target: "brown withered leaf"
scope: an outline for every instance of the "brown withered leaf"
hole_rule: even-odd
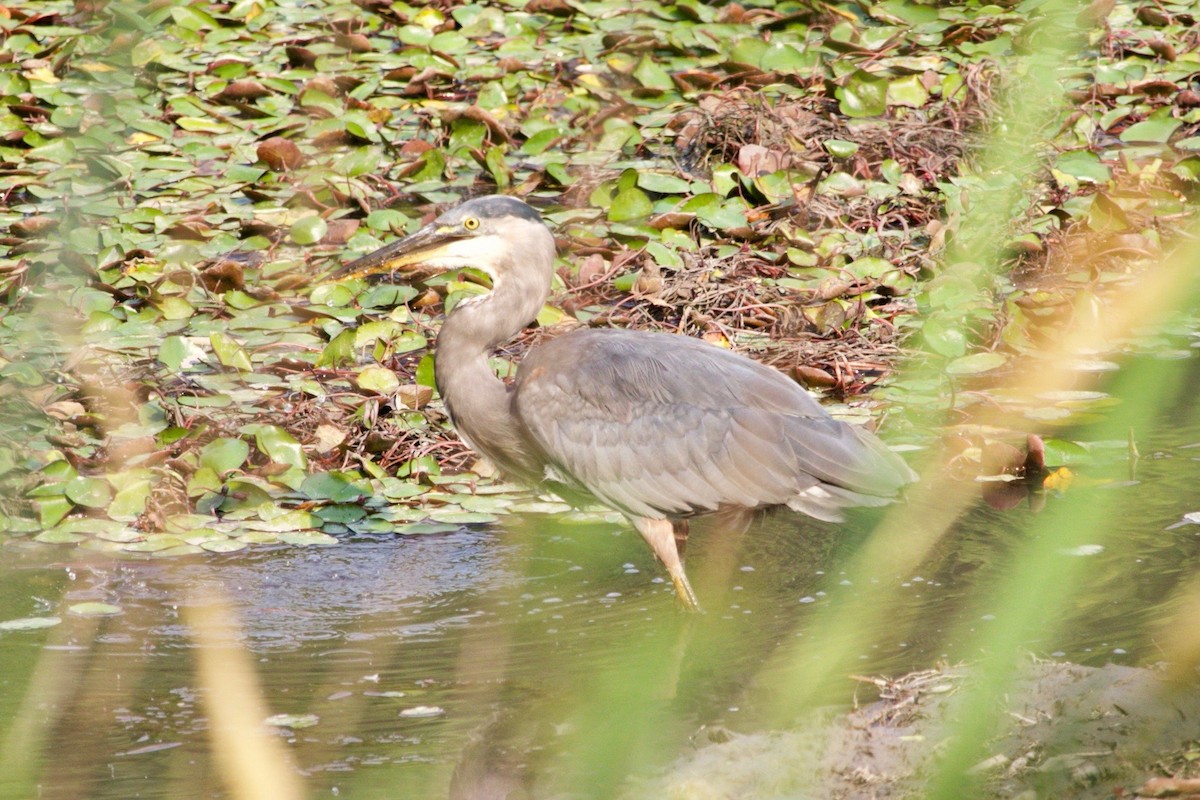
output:
[[[1028,434],[1026,444],[1026,455],[1023,467],[1025,478],[1035,478],[1044,474],[1046,470],[1045,455],[1045,444],[1042,438],[1035,434]]]
[[[1176,48],[1169,42],[1163,39],[1154,39],[1147,42],[1147,45],[1154,54],[1165,61],[1172,62],[1176,61],[1177,57]]]
[[[304,156],[297,145],[289,139],[275,135],[265,140],[257,146],[257,158],[274,171],[284,171],[294,169],[302,165],[304,161]]]
[[[671,79],[681,91],[687,92],[710,89],[721,81],[724,77],[717,73],[705,70],[692,69],[671,73]]]
[[[256,236],[262,236],[273,241],[278,241],[282,239],[285,231],[275,224],[261,220],[255,219],[248,219],[242,221],[239,227],[240,234],[245,237]]]
[[[537,13],[546,14],[551,16],[566,17],[574,15],[577,11],[565,2],[565,0],[531,0],[526,5],[524,10],[529,13]]]
[[[853,287],[850,282],[834,276],[830,276],[821,281],[816,290],[815,299],[823,301],[829,301],[847,295]]]
[[[1180,88],[1175,82],[1164,80],[1148,80],[1135,84],[1130,87],[1133,92],[1150,96],[1167,96],[1175,93]]]
[[[1004,442],[990,440],[984,442],[981,449],[981,474],[989,476],[1002,475],[1015,475],[1021,473],[1027,456],[1017,448]]]
[[[401,146],[399,150],[400,154],[406,158],[417,158],[430,150],[434,149],[434,145],[422,139],[411,139]]]
[[[576,282],[576,286],[585,286],[598,279],[607,272],[608,266],[603,256],[597,253],[588,255],[578,262],[578,270]]]
[[[372,52],[374,48],[368,37],[362,34],[356,33],[339,34],[334,37],[334,44],[339,47],[353,53],[363,53]]]
[[[803,315],[818,332],[827,333],[841,327],[846,319],[846,312],[842,305],[836,302],[828,302],[821,305],[802,308]]]
[[[1165,26],[1170,24],[1171,18],[1169,14],[1163,10],[1153,5],[1144,5],[1137,10],[1137,17],[1143,24],[1160,27]]]
[[[441,302],[441,298],[435,290],[431,289],[427,289],[420,297],[415,299],[411,304],[414,308],[422,309],[437,305]]]
[[[166,229],[164,233],[171,238],[196,241],[206,241],[212,229],[210,225],[202,220],[189,218],[180,221]]]
[[[398,404],[410,409],[421,409],[431,400],[433,392],[431,387],[415,383],[398,386],[395,395],[395,399]]]
[[[453,76],[446,72],[430,67],[426,67],[410,76],[408,83],[402,92],[407,96],[426,96],[431,93],[433,84],[447,84],[451,82]]]
[[[355,144],[355,139],[346,130],[326,130],[314,137],[312,141],[313,145],[321,149],[325,149]]]
[[[20,238],[33,238],[58,227],[60,221],[47,216],[35,215],[13,222],[10,228],[12,234]]]
[[[327,230],[325,235],[319,242],[324,245],[338,245],[345,244],[352,235],[356,232],[360,225],[360,220],[354,219],[341,218],[327,221]]]
[[[249,79],[231,81],[217,96],[216,99],[223,102],[244,102],[262,98],[272,95],[271,91],[258,81]]]
[[[347,432],[334,425],[326,424],[319,424],[315,432],[315,441],[314,446],[318,453],[327,453],[333,450],[343,443],[347,437]]]
[[[285,47],[285,52],[290,66],[294,68],[310,68],[315,65],[318,58],[317,54],[307,48],[295,45]]]
[[[302,89],[301,94],[306,91],[313,90],[317,91],[330,97],[338,97],[343,93],[342,89],[338,83],[329,77],[321,76],[317,76],[305,82]]]
[[[218,294],[233,290],[240,290],[245,288],[243,266],[234,260],[225,259],[208,266],[201,271],[200,278],[202,283],[208,291]]]
[[[647,223],[655,229],[662,230],[669,228],[678,229],[686,229],[695,218],[695,212],[668,211],[653,217]]]
[[[736,161],[736,165],[741,172],[748,177],[753,178],[778,171],[785,166],[786,155],[757,144],[746,144],[739,148]]]
[[[837,380],[832,374],[825,370],[817,367],[800,364],[792,368],[792,378],[806,387],[831,387],[837,385]]]

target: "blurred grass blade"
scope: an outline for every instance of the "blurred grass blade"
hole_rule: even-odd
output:
[[[238,800],[299,800],[305,796],[301,777],[287,749],[263,722],[269,715],[250,653],[237,645],[239,629],[232,609],[225,600],[210,595],[195,599],[184,608],[184,615],[193,632],[201,697],[209,718],[208,730],[215,760],[232,797]]]

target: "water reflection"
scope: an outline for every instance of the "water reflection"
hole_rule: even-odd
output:
[[[488,797],[510,789],[544,797],[569,786],[614,787],[664,754],[678,751],[701,725],[748,728],[771,711],[775,682],[763,667],[780,648],[804,643],[812,615],[853,599],[869,587],[854,586],[842,569],[873,527],[878,513],[862,512],[840,527],[785,513],[767,515],[739,537],[722,536],[697,524],[689,545],[689,571],[709,613],[701,616],[678,614],[673,595],[635,533],[617,526],[565,524],[543,517],[514,518],[503,528],[421,537],[363,538],[330,549],[267,549],[196,560],[121,562],[68,550],[10,544],[0,595],[5,618],[59,614],[64,623],[48,630],[0,635],[1,717],[8,720],[0,796],[26,796],[35,780],[47,798],[224,795],[208,748],[203,692],[195,674],[194,642],[180,610],[207,597],[229,597],[241,626],[232,637],[252,654],[271,714],[316,715],[314,727],[278,728],[315,796],[440,797]],[[1200,546],[1200,525],[1171,528],[1190,508],[1196,451],[1170,449],[1148,438],[1134,484],[1121,457],[1110,458],[1111,488],[1086,485],[1070,491],[1126,493],[1140,513],[1127,521],[1128,535],[1091,554],[1061,553],[1062,559],[1089,558],[1090,575],[1059,634],[1025,646],[1081,662],[1132,661],[1155,650],[1147,632]],[[969,601],[996,576],[1023,535],[1027,514],[999,512],[980,503],[912,574],[883,574],[892,600],[879,631],[850,631],[862,673],[894,673],[966,656],[952,633],[988,625],[998,609],[978,609]],[[66,607],[88,601],[114,603],[123,613],[103,618],[72,616]],[[858,687],[843,676],[817,693],[826,702],[846,702]],[[612,721],[636,717],[656,723],[636,727],[645,741],[626,742],[630,729]],[[564,755],[582,751],[611,754],[581,764]]]

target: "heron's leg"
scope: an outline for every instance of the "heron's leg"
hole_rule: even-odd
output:
[[[649,546],[668,571],[680,600],[690,610],[699,610],[699,604],[687,578],[677,550],[673,524],[670,520],[634,517],[631,521]]]

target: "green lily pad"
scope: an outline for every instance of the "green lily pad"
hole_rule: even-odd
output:
[[[954,375],[969,375],[983,373],[1000,367],[1007,363],[1008,359],[1005,355],[995,352],[983,352],[964,356],[953,360],[946,365],[946,373]]]
[[[365,368],[359,372],[355,379],[359,388],[387,395],[393,392],[400,386],[400,381],[395,372],[384,367],[373,366]]]
[[[319,531],[308,530],[304,531],[286,531],[278,533],[278,540],[283,543],[300,546],[329,546],[338,544],[337,538]]]
[[[205,552],[201,547],[188,544],[180,544],[180,545],[159,550],[152,552],[151,556],[155,558],[171,558],[184,556],[201,554]]]
[[[619,190],[614,197],[608,212],[608,220],[615,222],[621,222],[646,218],[653,212],[653,206],[648,196],[636,186]]]
[[[207,551],[217,553],[225,553],[238,551],[246,548],[249,544],[245,541],[240,539],[234,539],[224,538],[222,539],[199,542],[198,546]]]
[[[691,182],[674,176],[658,172],[639,172],[637,179],[637,186],[642,189],[659,194],[688,194],[691,190]]]
[[[1073,466],[1092,463],[1093,459],[1090,450],[1076,442],[1058,439],[1045,439],[1044,443],[1046,464],[1054,467],[1063,466]]]
[[[240,468],[245,462],[249,455],[249,444],[240,438],[219,438],[210,442],[201,449],[199,457],[200,465],[208,468],[218,476]]]
[[[266,531],[250,530],[239,535],[235,540],[247,544],[274,544],[280,541],[278,532]]]
[[[277,714],[269,717],[264,720],[264,724],[274,727],[279,727],[291,729],[301,729],[316,726],[319,722],[319,717],[315,714]]]
[[[111,485],[104,479],[88,477],[78,477],[66,483],[65,494],[73,503],[90,508],[99,508],[107,506],[112,499],[113,494]]]
[[[1152,115],[1150,118],[1134,124],[1125,129],[1120,135],[1120,139],[1125,142],[1154,143],[1166,143],[1179,127],[1183,124],[1182,120],[1177,119],[1167,116]]]
[[[326,506],[316,509],[315,514],[327,523],[348,524],[360,521],[366,516],[366,510],[360,505],[344,503]]]
[[[324,219],[316,214],[301,218],[292,224],[289,231],[289,236],[297,245],[311,245],[321,241],[328,231],[328,225]]]
[[[921,75],[911,75],[892,80],[888,83],[886,93],[886,101],[888,106],[904,106],[914,108],[922,108],[927,104],[930,98],[930,94],[923,83]]]
[[[707,226],[716,230],[728,230],[747,226],[746,206],[737,198],[726,199],[715,193],[704,193],[695,196],[684,203],[679,210],[695,213],[698,220]]]
[[[947,323],[938,317],[931,317],[926,320],[922,330],[922,337],[927,347],[940,355],[952,358],[960,357],[966,352],[967,339],[960,326],[952,323]]]
[[[151,484],[149,480],[142,480],[130,484],[118,491],[108,507],[108,515],[115,520],[133,521],[144,512],[151,492]]]
[[[327,500],[337,503],[348,503],[368,495],[369,491],[355,484],[354,479],[349,473],[333,472],[324,472],[308,475],[300,486],[300,491],[310,498],[316,500]]]
[[[887,100],[889,81],[886,77],[873,75],[862,70],[855,70],[845,81],[843,85],[836,88],[835,95],[839,102],[839,108],[844,115],[854,118],[874,117],[884,114],[887,108]]]
[[[491,523],[498,520],[497,515],[490,513],[449,509],[432,509],[428,515],[430,519],[436,522],[459,524],[478,524]]]
[[[422,535],[448,533],[458,531],[462,529],[461,525],[456,524],[429,522],[413,522],[395,526],[394,530],[397,534],[410,535]]]
[[[121,614],[124,611],[118,606],[111,604],[100,602],[85,602],[71,605],[68,609],[69,613],[79,616],[112,616]]]
[[[827,139],[822,144],[826,151],[835,157],[840,158],[847,158],[854,155],[860,149],[860,145],[856,143],[838,139]]]
[[[246,371],[252,370],[253,366],[247,353],[239,343],[227,335],[219,333],[214,333],[209,336],[210,344],[220,363],[224,366]]]
[[[53,529],[48,531],[44,531],[38,534],[34,537],[34,541],[50,544],[74,544],[88,538],[82,534],[57,529]]]
[[[39,522],[42,528],[52,528],[65,518],[67,514],[71,512],[74,507],[70,500],[63,496],[54,496],[35,499],[33,504],[38,514]]]
[[[1089,151],[1077,150],[1064,153],[1057,158],[1054,163],[1055,169],[1077,180],[1092,183],[1105,183],[1111,178],[1111,172],[1107,166],[1102,163],[1098,155]]]
[[[660,92],[670,91],[675,87],[669,73],[664,69],[651,57],[644,56],[638,63],[633,72],[634,78],[645,88]]]
[[[53,616],[49,617],[38,617],[22,618],[0,621],[0,632],[26,631],[52,627],[61,623],[61,618]]]
[[[258,449],[270,457],[273,462],[301,469],[307,467],[307,460],[300,444],[290,433],[280,426],[264,424],[251,424],[242,427],[239,432],[254,435]]]
[[[155,553],[187,544],[183,539],[173,534],[152,534],[147,536],[142,540],[127,544],[123,549],[129,552],[136,552]]]

